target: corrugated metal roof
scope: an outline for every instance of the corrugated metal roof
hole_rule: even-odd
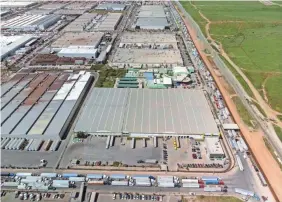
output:
[[[64,100],[67,96],[70,91],[74,85],[76,81],[70,81],[69,83],[65,83],[57,93],[53,99],[54,100]]]

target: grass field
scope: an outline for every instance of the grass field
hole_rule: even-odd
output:
[[[282,112],[282,102],[281,89],[276,91],[278,86],[282,86],[282,11],[282,7],[276,6],[266,6],[259,2],[246,2],[240,1],[236,2],[218,1],[196,1],[192,2],[197,8],[193,7],[188,1],[181,1],[182,5],[190,14],[199,25],[204,34],[206,21],[199,15],[198,10],[202,13],[212,22],[210,26],[210,34],[215,40],[222,43],[224,49],[235,63],[239,66],[254,85],[263,96],[262,85],[266,78],[269,77],[266,83],[266,89],[269,102],[275,110]],[[235,75],[249,94],[252,96],[247,85],[239,75]],[[230,70],[234,73],[233,69]]]

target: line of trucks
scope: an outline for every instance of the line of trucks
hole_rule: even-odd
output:
[[[74,184],[81,182],[87,182],[87,185],[100,185],[123,186],[133,186],[148,187],[152,186],[159,187],[171,188],[175,187],[194,188],[202,188],[208,192],[227,192],[227,186],[224,186],[224,182],[218,177],[210,176],[199,178],[186,178],[180,179],[175,176],[159,176],[156,178],[150,175],[137,175],[129,176],[122,174],[113,174],[108,176],[101,174],[95,174],[79,175],[75,173],[65,173],[61,174],[53,173],[42,173],[39,175],[35,175],[31,173],[8,173],[2,172],[1,175],[3,177],[8,177],[12,181],[7,181],[2,184],[3,187],[16,187],[19,189],[37,189],[39,187],[45,190],[51,189],[64,188],[68,188],[75,187]]]

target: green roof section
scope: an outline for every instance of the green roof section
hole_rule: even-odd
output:
[[[140,82],[136,81],[131,80],[133,81],[127,80],[129,81],[119,81],[118,84],[133,84],[138,85],[139,83]]]
[[[137,78],[133,77],[124,77],[119,79],[121,80],[119,81],[137,81]]]
[[[118,83],[117,88],[139,88],[139,86],[135,84],[119,84]]]

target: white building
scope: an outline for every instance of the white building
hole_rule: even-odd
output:
[[[96,49],[92,49],[86,48],[80,47],[82,48],[62,48],[61,51],[59,51],[57,55],[60,57],[83,57],[89,59],[96,59],[98,54],[98,50]]]
[[[205,140],[207,154],[209,158],[224,158],[225,156],[225,155],[220,142],[218,138],[218,136],[214,137],[206,137]]]

